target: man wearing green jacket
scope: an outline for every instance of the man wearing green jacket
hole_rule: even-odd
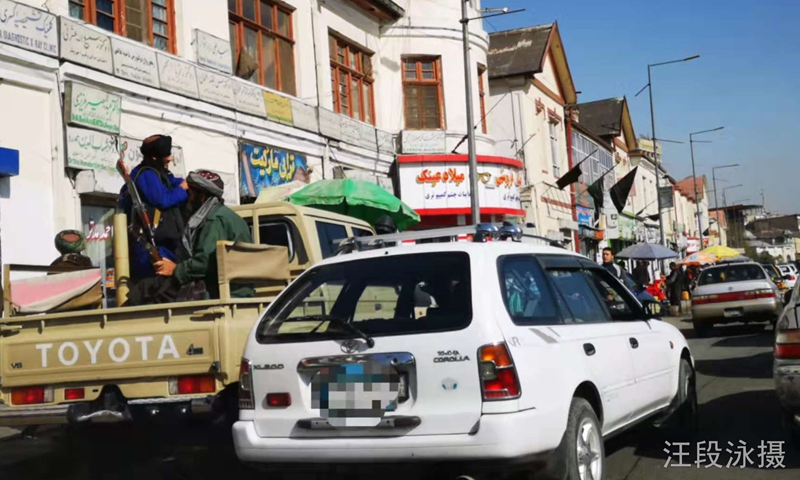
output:
[[[186,225],[182,241],[184,250],[177,264],[165,258],[154,265],[157,275],[174,278],[182,287],[198,281],[203,281],[209,297],[213,299],[219,298],[218,269],[216,251],[218,241],[252,242],[250,229],[243,219],[223,204],[222,198],[224,187],[222,179],[214,172],[199,170],[189,174],[187,178],[189,200],[193,213]],[[252,286],[237,284],[231,284],[231,293],[232,297],[252,297],[254,293]]]

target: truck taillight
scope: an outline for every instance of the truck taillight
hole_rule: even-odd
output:
[[[66,388],[64,394],[65,400],[70,401],[81,400],[85,398],[85,388]]]
[[[240,409],[255,409],[255,404],[253,395],[252,372],[251,364],[249,360],[243,358],[240,364],[238,397],[239,397],[238,405]]]
[[[49,403],[53,402],[53,391],[52,387],[38,386],[33,387],[26,387],[13,389],[11,395],[11,401],[13,405],[25,405]]]
[[[169,383],[169,388],[170,394],[174,395],[178,394],[183,395],[190,394],[213,393],[216,391],[216,382],[213,375],[193,375],[189,376],[183,376],[170,378]]]
[[[789,329],[780,331],[776,334],[774,357],[780,359],[795,359],[800,358],[800,329]]]
[[[482,346],[478,351],[479,363],[479,373],[482,386],[483,400],[500,400],[517,398],[520,394],[520,386],[515,367],[509,351],[504,343]]]

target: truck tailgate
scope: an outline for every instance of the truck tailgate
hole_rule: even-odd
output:
[[[224,316],[228,309],[222,307],[210,308],[206,305],[198,307],[196,303],[194,307],[173,308],[155,307],[123,308],[98,311],[75,312],[69,315],[48,315],[39,317],[7,318],[0,334],[0,373],[3,387],[83,381],[96,381],[152,377],[209,372],[214,361],[218,359],[217,317]]]

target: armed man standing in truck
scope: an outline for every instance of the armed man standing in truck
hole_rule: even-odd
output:
[[[172,159],[172,140],[170,136],[162,135],[152,135],[144,140],[140,148],[144,160],[130,172],[130,176],[146,208],[148,216],[153,221],[155,246],[162,257],[175,261],[181,245],[184,222],[181,210],[188,200],[187,183],[184,179],[175,176],[167,169]],[[131,270],[134,284],[139,280],[155,276],[151,254],[136,241],[130,241],[131,249]],[[136,222],[137,218],[126,184],[121,191],[120,205],[128,216],[129,222]]]
[[[175,279],[182,288],[195,282],[203,281],[209,298],[219,298],[218,271],[216,255],[217,241],[247,242],[252,242],[250,230],[246,222],[223,203],[224,182],[215,172],[199,170],[189,174],[187,178],[190,206],[193,213],[187,222],[182,240],[183,248],[181,259],[178,263],[166,258],[155,264],[157,275]],[[252,297],[254,293],[251,286],[231,284],[231,293],[232,297]]]

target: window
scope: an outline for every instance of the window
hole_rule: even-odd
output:
[[[562,297],[572,317],[567,319],[565,323],[600,323],[608,321],[606,311],[599,301],[598,296],[585,272],[580,270],[550,270],[549,273],[557,291]]]
[[[352,227],[353,234],[355,237],[359,237],[372,236],[374,235],[372,231],[356,227]]]
[[[486,68],[482,66],[478,66],[478,92],[480,108],[480,118],[482,133],[487,135],[486,109],[485,104],[485,84],[484,86]]]
[[[164,51],[175,53],[174,0],[69,0],[69,12],[70,16],[98,26],[103,29],[149,45]]]
[[[731,265],[723,267],[707,268],[702,272],[697,285],[709,285],[721,283],[728,283],[744,281],[761,280],[765,278],[764,270],[758,265],[752,264],[747,264],[743,265]]]
[[[582,174],[579,180],[582,184],[590,185],[596,181],[602,175],[614,167],[614,161],[613,156],[609,150],[592,141],[574,129],[572,132],[572,143],[573,157],[576,164],[582,161],[588,157],[588,159],[582,168]],[[615,175],[613,171],[605,176],[603,180],[604,185],[604,189],[609,189],[615,182]]]
[[[329,35],[330,56],[333,90],[333,105],[336,112],[370,124],[374,124],[373,76],[371,54],[358,47],[335,36]]]
[[[558,123],[551,121],[549,123],[549,132],[551,147],[552,167],[554,176],[560,177],[560,164],[559,153],[558,130]]]
[[[447,252],[384,256],[325,265],[310,270],[297,279],[272,306],[257,329],[257,340],[262,343],[272,343],[351,338],[352,332],[336,323],[353,323],[358,329],[371,336],[414,334],[458,330],[468,326],[472,318],[472,308],[469,255],[462,252]]]
[[[291,95],[296,95],[296,87],[293,52],[294,46],[292,22],[292,12],[285,7],[263,0],[228,0],[231,47],[236,75],[251,81]]]
[[[334,240],[339,240],[347,238],[348,236],[344,225],[330,223],[317,221],[316,224],[320,247],[323,258],[328,258],[336,255],[338,248],[338,244],[334,244]]]
[[[418,130],[431,129],[444,129],[441,66],[439,58],[427,57],[429,58],[404,58],[403,63],[403,79],[405,118],[406,129]]]
[[[259,224],[259,243],[261,244],[287,247],[290,261],[294,259],[294,248],[291,233],[291,227],[285,222],[271,222],[267,223]]]
[[[550,325],[560,323],[560,317],[543,272],[534,258],[529,256],[500,257],[500,279],[502,292],[507,311],[516,325]]]
[[[619,321],[640,320],[645,318],[643,314],[639,315],[639,308],[628,290],[613,279],[615,278],[606,270],[597,268],[588,271],[596,287],[605,303],[607,310],[612,320]]]

